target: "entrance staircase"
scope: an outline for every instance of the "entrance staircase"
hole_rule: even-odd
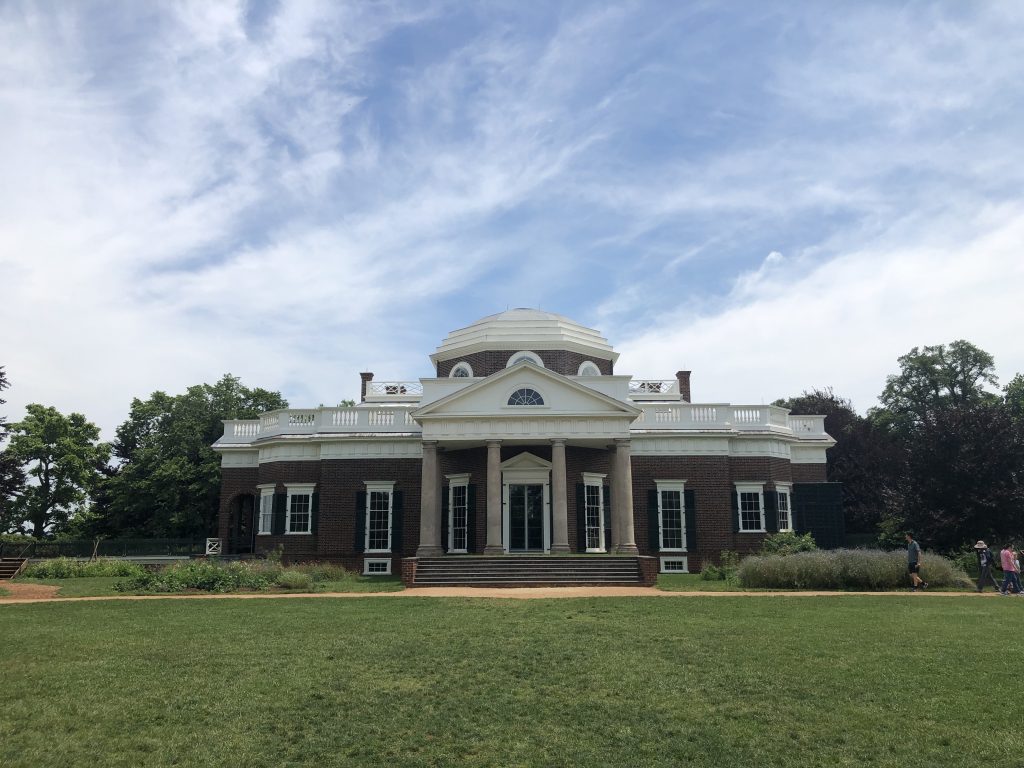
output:
[[[436,558],[421,558],[417,560],[414,586],[469,586],[492,587],[568,586],[636,586],[643,583],[639,560],[635,557],[590,555],[582,556],[550,556],[507,555],[503,556],[452,556]]]
[[[0,561],[0,580],[9,580],[17,576],[27,563],[27,559],[23,558],[2,558]]]

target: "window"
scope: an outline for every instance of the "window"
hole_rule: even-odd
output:
[[[660,537],[659,542],[659,548],[663,551],[685,551],[686,543],[684,505],[684,495],[685,481],[656,481],[658,492],[658,508]]]
[[[508,406],[542,406],[544,403],[542,396],[534,390],[529,388],[521,388],[512,393],[508,401]]]
[[[466,361],[461,361],[452,368],[450,373],[450,377],[455,378],[460,378],[473,377],[473,372],[471,366]]]
[[[778,515],[778,531],[794,531],[791,509],[790,499],[791,495],[790,486],[776,483]]]
[[[258,535],[269,535],[272,533],[273,519],[273,506],[275,489],[275,485],[261,485],[256,487],[260,494],[259,511],[257,525],[257,531]]]
[[[736,489],[739,518],[739,532],[765,532],[765,526],[763,496],[763,484],[754,485],[737,485]]]
[[[584,509],[577,512],[584,514],[586,552],[605,552],[604,511],[604,490],[603,485],[606,478],[605,474],[583,473],[584,493]]]
[[[449,476],[449,506],[448,539],[446,544],[450,552],[464,553],[468,551],[468,488],[469,474]]]
[[[597,365],[593,362],[588,360],[583,362],[578,369],[578,376],[600,376],[601,373]]]
[[[688,573],[688,557],[662,557],[660,560],[660,571],[663,573]]]
[[[366,482],[367,489],[365,539],[365,552],[390,552],[393,499],[393,482]]]
[[[364,561],[364,575],[391,575],[391,560],[386,558],[376,559],[366,558]]]
[[[529,351],[520,351],[512,355],[506,365],[506,367],[511,367],[524,361],[534,363],[540,367],[544,367],[544,364],[538,355]]]
[[[300,486],[288,485],[287,490],[287,513],[285,530],[287,534],[308,534],[312,532],[311,522],[312,514],[312,495],[314,488],[313,484]]]

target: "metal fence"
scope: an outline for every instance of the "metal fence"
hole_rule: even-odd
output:
[[[99,557],[185,556],[206,554],[206,539],[111,539],[100,541],[97,549],[95,542],[91,540],[44,540],[25,542],[13,542],[7,541],[0,543],[0,556],[7,557],[47,558],[64,557],[80,558],[93,556],[94,550]]]

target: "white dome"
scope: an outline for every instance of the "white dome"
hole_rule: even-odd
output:
[[[447,360],[470,353],[488,350],[567,350],[615,361],[619,356],[599,332],[581,325],[561,315],[536,309],[518,308],[485,317],[466,327],[451,332],[431,357],[431,361]]]

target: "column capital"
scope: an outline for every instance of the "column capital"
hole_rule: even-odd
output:
[[[613,443],[615,448],[624,447],[629,448],[631,444],[631,438],[614,438]]]
[[[568,439],[564,438],[551,438],[550,441],[552,445],[565,445]]]
[[[484,441],[488,445],[500,445],[502,444],[502,440],[500,439],[488,439]]]
[[[436,448],[438,445],[438,440],[422,440],[421,442],[424,447]]]

